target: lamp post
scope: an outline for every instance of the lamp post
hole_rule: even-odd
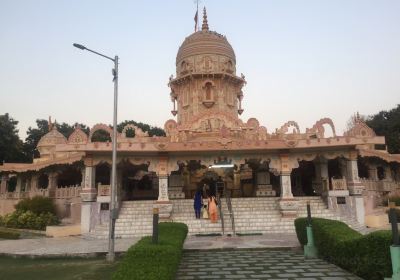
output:
[[[117,146],[117,112],[118,90],[118,55],[112,58],[87,48],[82,45],[74,43],[73,46],[82,50],[86,50],[93,53],[108,59],[114,62],[114,67],[112,71],[113,76],[114,88],[114,98],[113,121],[113,125],[112,148],[112,160],[111,183],[111,194],[110,209],[109,232],[109,242],[107,258],[108,261],[113,262],[115,258],[114,244],[115,238],[114,234],[115,230],[115,221],[117,217],[117,212],[115,200],[116,194],[116,168]]]

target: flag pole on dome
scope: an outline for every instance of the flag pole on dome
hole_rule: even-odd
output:
[[[199,0],[196,0],[197,7],[194,19],[195,23],[194,33],[195,32],[197,32],[198,22],[198,6]]]

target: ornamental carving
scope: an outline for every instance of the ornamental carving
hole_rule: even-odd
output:
[[[336,137],[336,134],[335,127],[332,120],[329,118],[323,118],[316,122],[312,128],[308,129],[306,129],[306,133],[309,134],[310,134],[311,137],[324,138],[325,129],[323,125],[326,124],[330,127],[332,131],[333,137]]]
[[[276,133],[279,134],[285,134],[289,132],[289,128],[291,127],[295,128],[293,130],[293,134],[300,134],[300,132],[299,125],[294,121],[288,121],[288,122],[283,125],[282,125],[280,129],[277,129]]]
[[[355,118],[354,125],[351,129],[344,133],[344,136],[347,136],[361,138],[365,138],[372,137],[376,136],[375,132],[362,120],[358,117],[359,118]]]
[[[68,143],[71,144],[86,144],[88,141],[88,137],[86,133],[82,131],[78,126],[72,133],[69,137],[68,139]]]

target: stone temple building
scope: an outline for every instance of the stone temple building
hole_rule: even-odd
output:
[[[169,78],[170,97],[173,117],[165,122],[166,137],[149,137],[148,133],[133,125],[127,125],[117,137],[117,196],[119,212],[116,227],[116,237],[140,236],[151,232],[152,207],[159,207],[161,219],[188,223],[190,234],[202,233],[263,232],[294,232],[293,218],[305,215],[306,201],[310,201],[313,215],[342,220],[360,229],[388,194],[399,191],[400,185],[399,169],[400,155],[391,155],[381,148],[385,143],[384,137],[378,136],[359,117],[355,117],[354,126],[342,135],[338,135],[330,118],[322,118],[309,128],[302,130],[295,121],[289,121],[276,130],[269,130],[254,117],[245,121],[240,118],[246,82],[244,74],[236,74],[236,58],[234,50],[225,36],[210,30],[205,9],[201,29],[185,38],[176,55],[176,75]],[[107,236],[110,195],[110,178],[112,142],[93,142],[93,136],[101,130],[112,135],[112,130],[107,124],[97,124],[86,135],[78,126],[67,139],[50,123],[49,132],[37,143],[40,157],[28,164],[6,163],[1,166],[0,214],[13,211],[13,205],[25,197],[44,196],[54,198],[60,216],[65,223],[80,224],[82,233],[102,238]],[[213,225],[207,220],[195,219],[193,208],[193,196],[196,190],[205,185],[217,185],[221,195],[219,222]]]

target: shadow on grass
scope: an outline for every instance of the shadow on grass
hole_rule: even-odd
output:
[[[36,280],[46,280],[51,279],[64,280],[71,279],[100,280],[111,279],[111,275],[118,263],[118,261],[113,264],[111,264],[105,261],[105,257],[101,258],[39,258],[35,259],[25,258],[16,258],[0,256],[0,279],[27,280],[25,279]]]

